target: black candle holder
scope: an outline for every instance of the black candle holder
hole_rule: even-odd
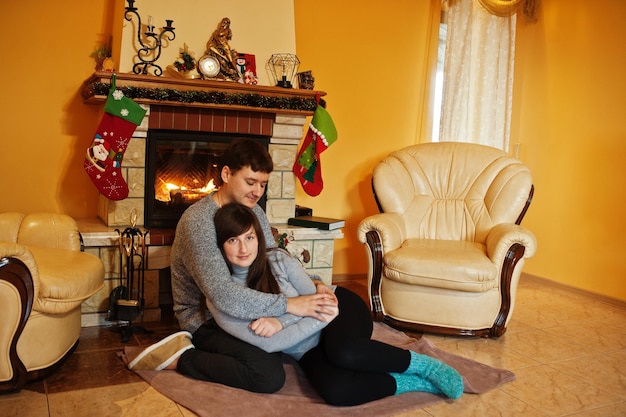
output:
[[[138,12],[136,7],[134,7],[135,0],[127,0],[128,5],[125,9],[124,19],[131,22],[133,13],[138,18],[137,31],[137,39],[140,47],[137,52],[137,56],[140,62],[136,62],[133,66],[133,73],[147,75],[149,67],[153,67],[153,74],[159,76],[163,74],[162,68],[155,63],[160,57],[164,38],[170,41],[175,39],[174,27],[172,27],[173,20],[166,20],[166,26],[162,28],[159,34],[155,33],[150,20],[148,24],[146,32],[142,33],[141,17]]]

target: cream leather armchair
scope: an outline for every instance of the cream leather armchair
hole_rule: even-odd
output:
[[[0,328],[0,394],[21,389],[26,382],[44,377],[57,369],[76,347],[81,329],[81,303],[102,288],[104,283],[104,266],[98,257],[81,251],[81,239],[76,222],[70,216],[46,213],[25,215],[20,213],[0,213],[0,309],[1,313]]]
[[[532,198],[534,188],[530,171],[524,164],[500,150],[482,145],[453,142],[419,144],[394,152],[380,162],[373,171],[372,185],[381,213],[365,218],[358,227],[358,240],[365,245],[369,262],[368,287],[374,319],[405,330],[468,336],[497,337],[504,334],[514,308],[517,286],[525,260],[533,256],[536,250],[536,239],[532,233],[520,225]]]

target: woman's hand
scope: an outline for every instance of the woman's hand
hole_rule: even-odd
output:
[[[273,317],[264,317],[255,320],[250,323],[249,327],[253,332],[259,336],[266,337],[270,337],[282,330],[282,325],[279,320]]]
[[[303,317],[313,317],[321,321],[327,322],[329,317],[336,314],[338,303],[334,294],[331,290],[331,295],[326,292],[309,295],[305,295],[289,298],[287,300],[287,308],[286,312]]]

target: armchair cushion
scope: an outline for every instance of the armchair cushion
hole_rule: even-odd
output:
[[[386,278],[402,283],[470,292],[484,292],[498,286],[498,267],[486,257],[486,249],[484,245],[477,243],[465,241],[439,240],[425,240],[411,239],[405,241],[401,248],[387,253],[384,257],[384,274]]]

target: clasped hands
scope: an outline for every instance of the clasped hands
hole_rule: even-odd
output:
[[[287,308],[286,312],[295,315],[305,317],[312,317],[325,322],[331,322],[338,314],[338,301],[332,289],[327,286],[324,283],[320,282],[316,284],[316,293],[314,294],[288,298]],[[249,328],[256,334],[263,337],[271,337],[282,329],[282,325],[275,317],[263,317],[251,322]]]

